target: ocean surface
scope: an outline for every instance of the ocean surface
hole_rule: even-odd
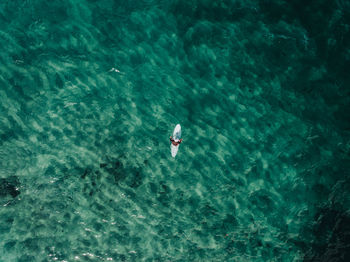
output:
[[[135,0],[131,1],[93,0],[2,0],[0,4],[0,261],[316,261],[350,261],[350,0],[291,1],[285,0]],[[169,137],[178,122],[182,127],[183,140],[176,158],[171,158]]]

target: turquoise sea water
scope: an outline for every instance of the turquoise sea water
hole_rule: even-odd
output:
[[[0,261],[346,261],[350,261],[350,160],[350,77],[350,2],[345,0],[291,1],[281,0],[163,1],[159,0],[121,1],[66,0],[62,1],[20,0],[0,1]],[[175,159],[171,158],[169,137],[178,122],[182,125],[183,142]]]

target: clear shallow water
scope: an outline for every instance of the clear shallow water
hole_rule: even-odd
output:
[[[289,4],[283,1],[150,1],[5,1],[0,4],[0,90],[1,94],[0,127],[0,260],[7,261],[325,261],[346,261],[349,256],[349,122],[349,77],[346,70],[349,66],[349,1],[319,1],[307,4],[299,1]],[[175,160],[171,158],[168,138],[177,122],[182,124],[184,141]]]

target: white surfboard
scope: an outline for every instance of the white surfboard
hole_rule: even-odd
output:
[[[181,128],[180,124],[177,124],[173,132],[173,135],[172,136],[176,143],[177,142],[181,139]],[[178,151],[179,147],[179,145],[175,146],[171,143],[171,153],[172,157],[175,157]]]

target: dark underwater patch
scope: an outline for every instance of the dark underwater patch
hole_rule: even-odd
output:
[[[335,262],[350,261],[350,213],[345,211],[339,211],[326,208],[328,209],[323,209],[316,215],[315,220],[316,224],[313,231],[314,231],[315,241],[311,244],[311,248],[305,253],[304,261],[309,262],[314,262],[318,261],[323,262],[328,262],[330,261]]]
[[[132,165],[124,164],[124,157],[121,157],[121,159],[109,158],[107,157],[105,161],[100,163],[99,165],[100,169],[104,171],[109,174],[116,184],[118,184],[122,182],[126,184],[127,186],[131,188],[135,188],[139,187],[142,183],[143,178],[143,174],[142,167],[140,166],[136,166]],[[147,165],[147,160],[145,160],[143,165]]]
[[[305,225],[304,235],[310,235],[311,243],[304,241],[298,243],[305,251],[304,261],[309,262],[326,262],[331,261],[335,262],[350,261],[350,212],[349,208],[350,198],[349,194],[350,190],[350,179],[347,180],[339,181],[328,195],[328,200],[319,207],[311,224],[312,226],[307,229]]]
[[[19,186],[20,188],[20,183],[18,177],[16,176],[11,176],[7,178],[0,178],[0,198],[4,198],[8,196],[12,196],[10,197],[15,198],[20,194]]]

